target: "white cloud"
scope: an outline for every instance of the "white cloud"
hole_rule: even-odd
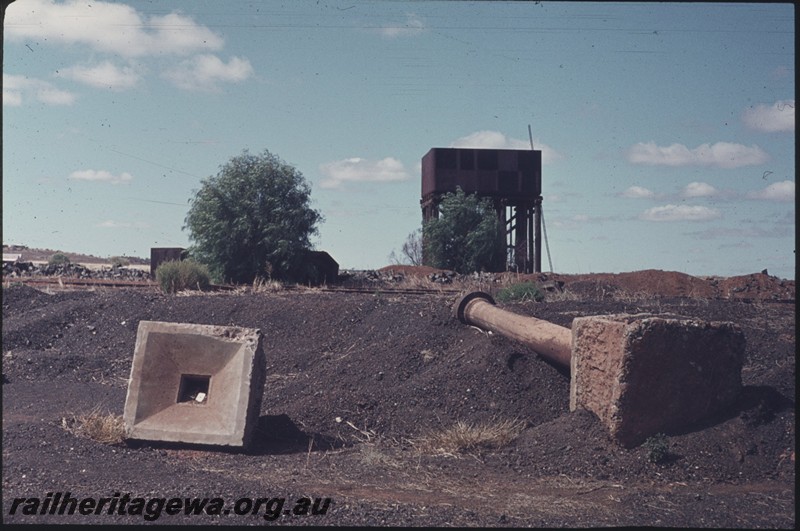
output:
[[[484,130],[475,132],[451,142],[450,147],[465,148],[509,149],[530,149],[529,142],[511,138],[502,133],[497,131]]]
[[[743,112],[742,119],[746,126],[759,131],[768,132],[793,132],[795,129],[795,100],[780,100],[769,106],[762,104],[747,109]]]
[[[691,182],[682,190],[681,196],[686,198],[697,197],[710,197],[718,194],[718,191],[712,186],[706,183],[700,182]]]
[[[410,176],[406,171],[402,162],[394,158],[389,157],[376,161],[355,157],[342,160],[321,164],[319,168],[321,173],[328,178],[319,183],[322,188],[338,188],[343,182],[388,182],[409,180]]]
[[[143,222],[139,221],[133,222],[120,222],[112,220],[106,220],[95,225],[96,227],[103,228],[123,229],[126,228],[150,228],[150,224]]]
[[[530,150],[530,142],[525,140],[514,139],[498,131],[482,130],[460,138],[450,143],[450,147],[462,148],[485,149],[507,149]],[[534,139],[534,149],[542,151],[542,164],[550,164],[564,157],[554,149]]]
[[[214,51],[223,48],[223,39],[208,28],[196,23],[189,17],[174,12],[163,16],[145,16],[126,4],[98,1],[69,0],[60,4],[52,0],[26,0],[11,4],[7,9],[5,21],[5,37],[16,41],[33,38],[68,44],[85,44],[98,51],[118,54],[127,57],[138,57],[148,55],[187,55],[203,51]]]
[[[666,147],[657,146],[653,141],[646,143],[638,143],[629,148],[627,156],[629,162],[636,164],[676,166],[711,166],[723,168],[735,168],[743,166],[762,164],[769,159],[768,155],[759,147],[755,145],[749,147],[739,144],[724,142],[718,142],[712,145],[706,143],[692,149],[676,143]]]
[[[109,61],[104,62],[94,66],[76,66],[60,70],[59,76],[66,77],[94,87],[105,88],[118,91],[133,88],[139,81],[141,76],[135,69],[129,66],[120,68]]]
[[[652,191],[646,188],[638,186],[632,186],[623,191],[620,195],[621,197],[630,198],[652,198],[656,195]]]
[[[214,91],[218,90],[218,83],[225,82],[239,82],[245,80],[253,74],[253,68],[248,60],[237,57],[232,57],[227,64],[214,55],[203,54],[184,61],[173,70],[165,72],[164,76],[179,88],[187,90],[199,90]]]
[[[208,28],[197,24],[189,17],[176,13],[172,13],[161,17],[152,17],[148,25],[154,29],[153,39],[159,48],[163,48],[173,53],[185,55],[203,50],[216,51],[222,49],[224,41],[222,37],[216,34]],[[155,53],[163,53],[157,47]]]
[[[677,205],[669,204],[668,205],[650,208],[642,213],[638,218],[648,221],[707,221],[721,217],[721,213],[716,209],[703,206]]]
[[[22,94],[18,91],[14,91],[3,87],[2,97],[4,106],[22,106]]]
[[[795,197],[795,182],[787,180],[780,182],[774,183],[759,191],[747,193],[746,197],[753,199],[781,202],[787,202],[794,201]]]
[[[130,182],[133,178],[129,173],[125,172],[118,175],[115,175],[105,170],[98,170],[89,169],[85,170],[80,170],[72,172],[68,178],[73,180],[77,180],[93,182],[105,182],[113,184],[121,184]]]
[[[685,235],[695,237],[699,239],[708,240],[731,238],[735,238],[739,239],[746,238],[759,238],[783,237],[790,234],[789,230],[785,227],[777,226],[771,230],[767,230],[757,227],[721,228],[717,228],[707,229],[702,231],[685,233]]]
[[[36,91],[36,99],[41,102],[50,105],[70,105],[75,101],[76,97],[73,93],[51,87],[41,88]]]
[[[381,35],[388,38],[392,38],[414,36],[419,34],[424,30],[425,26],[424,20],[416,14],[407,14],[405,23],[401,25],[385,26],[379,29]]]
[[[567,218],[558,218],[553,221],[555,227],[563,229],[575,229],[583,227],[587,224],[591,224],[593,226],[598,226],[603,223],[617,219],[613,216],[592,216],[585,214],[576,214]]]
[[[20,75],[12,75],[3,73],[3,105],[8,106],[19,106],[23,104],[27,98],[32,98],[47,105],[71,105],[76,100],[76,96],[71,92],[62,90],[45,81]]]
[[[222,50],[224,39],[207,27],[197,23],[191,17],[174,11],[164,15],[149,15],[123,3],[100,1],[67,0],[59,3],[53,0],[27,0],[11,4],[6,13],[5,35],[11,42],[35,39],[60,44],[87,46],[96,52],[113,54],[129,59],[151,56],[168,57],[191,57],[165,71],[164,77],[181,89],[216,91],[219,83],[243,81],[252,75],[253,69],[248,59],[233,57],[227,63],[210,53]],[[133,88],[140,82],[143,72],[131,66],[118,66],[107,60],[92,66],[80,65],[60,70],[59,75],[94,87],[122,90]],[[7,91],[5,95],[6,105],[20,105],[24,97],[17,92]],[[48,92],[42,96],[56,103],[55,93]],[[63,93],[60,101],[67,101]]]

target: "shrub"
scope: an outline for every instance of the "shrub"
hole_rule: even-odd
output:
[[[126,435],[123,417],[109,413],[101,414],[98,408],[87,414],[74,415],[70,418],[62,417],[62,427],[74,435],[91,439],[98,442],[106,444],[117,444],[123,441]]]
[[[124,257],[120,256],[112,256],[109,260],[111,264],[112,268],[125,267],[130,265],[130,260]]]
[[[669,454],[667,437],[663,433],[659,433],[650,437],[645,441],[644,445],[648,452],[647,456],[649,461],[656,464],[664,462]]]
[[[462,274],[480,271],[501,271],[505,269],[506,261],[506,245],[504,228],[488,198],[481,199],[475,194],[466,194],[459,186],[455,193],[448,193],[444,195],[439,206],[440,217],[429,220],[423,226],[422,241],[425,257],[425,264],[440,269],[452,270]]]
[[[48,260],[48,265],[70,265],[70,259],[63,253],[57,252],[50,256]]]
[[[524,282],[511,285],[500,290],[495,297],[497,301],[501,302],[518,301],[532,301],[539,302],[543,300],[544,296],[535,282]]]
[[[210,284],[210,275],[208,269],[205,265],[189,260],[180,261],[172,260],[161,263],[156,270],[156,279],[163,291],[167,293],[175,293],[182,290],[195,289],[203,290],[208,288]]]
[[[450,427],[431,432],[419,438],[412,441],[419,452],[426,453],[453,455],[473,452],[483,449],[497,449],[505,446],[515,439],[526,427],[526,423],[518,419],[508,420],[501,420],[495,419],[488,422],[473,424],[459,421]]]

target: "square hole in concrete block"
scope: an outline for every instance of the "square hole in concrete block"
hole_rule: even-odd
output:
[[[235,327],[147,321],[140,321],[138,330],[124,414],[127,435],[129,439],[223,445],[244,447],[249,444],[257,424],[264,384],[265,361],[260,330]]]
[[[181,374],[177,400],[178,403],[182,403],[199,404],[203,405],[207,403],[209,392],[209,387],[211,376],[206,375]]]

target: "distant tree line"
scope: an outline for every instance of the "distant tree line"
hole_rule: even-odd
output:
[[[188,231],[190,243],[188,253],[191,263],[181,267],[172,263],[160,274],[165,291],[176,291],[184,286],[201,287],[209,285],[206,276],[218,282],[251,283],[261,280],[299,281],[307,276],[312,266],[307,259],[311,246],[310,238],[319,232],[317,226],[323,219],[320,213],[310,206],[310,186],[300,171],[267,150],[255,155],[245,150],[220,167],[218,174],[205,178],[190,200],[183,228]],[[439,206],[440,215],[409,235],[401,249],[402,257],[392,253],[393,260],[467,273],[477,271],[499,271],[505,269],[506,253],[504,229],[488,199],[481,199],[458,188],[454,193],[445,194]]]

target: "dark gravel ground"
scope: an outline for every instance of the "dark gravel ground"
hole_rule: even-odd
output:
[[[506,308],[568,326],[575,316],[629,312],[669,312],[710,320],[729,320],[740,324],[747,338],[747,359],[742,375],[745,386],[739,402],[715,419],[667,438],[668,458],[656,465],[645,446],[627,450],[614,445],[592,413],[568,411],[569,376],[522,345],[460,324],[451,317],[452,294],[410,296],[309,291],[173,296],[150,291],[118,290],[48,294],[22,286],[3,288],[3,522],[56,524],[149,523],[142,515],[96,514],[87,515],[9,514],[15,500],[68,491],[75,497],[197,497],[222,498],[229,509],[238,498],[286,498],[285,510],[302,497],[332,499],[324,515],[280,515],[275,523],[329,525],[582,527],[637,526],[795,528],[795,304],[645,296],[598,296],[596,283],[591,294],[568,291],[543,302],[506,304]],[[101,443],[72,434],[61,421],[94,410],[122,415],[137,326],[141,319],[261,328],[267,357],[267,379],[256,446],[246,452],[176,445]],[[524,430],[508,445],[459,453],[420,451],[421,437],[457,423],[498,423],[511,418],[524,422]],[[161,515],[157,523],[216,525],[262,525],[265,518],[230,513],[226,515]]]

